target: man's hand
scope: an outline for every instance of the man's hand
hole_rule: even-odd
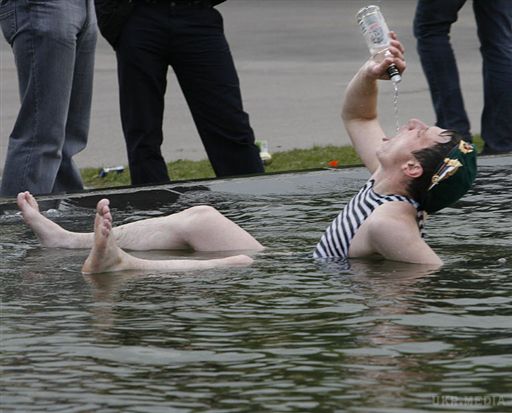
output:
[[[377,100],[378,90],[377,83],[378,79],[390,79],[386,71],[390,64],[395,64],[401,74],[405,70],[404,49],[402,44],[398,41],[395,32],[390,32],[391,42],[388,55],[378,62],[378,57],[371,58],[363,65],[348,85],[345,95],[342,110],[342,117],[346,129],[356,151],[372,175],[380,164],[375,153],[383,142],[385,135],[377,117]]]
[[[395,32],[390,32],[390,48],[384,53],[371,57],[364,66],[363,66],[368,76],[378,79],[385,80],[389,80],[389,77],[386,71],[390,65],[394,64],[402,75],[406,68],[406,63],[404,57],[405,49],[398,39]]]

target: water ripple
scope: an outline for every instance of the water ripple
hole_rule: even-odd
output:
[[[4,411],[127,412],[314,412],[349,411],[374,412],[420,412],[443,411],[433,401],[437,396],[503,396],[508,405],[492,405],[487,411],[505,411],[512,403],[510,392],[512,300],[510,211],[512,203],[512,178],[509,171],[482,168],[476,188],[462,201],[428,220],[429,241],[448,264],[438,271],[383,261],[319,264],[311,259],[312,247],[356,184],[327,185],[268,195],[245,195],[189,193],[175,204],[152,211],[114,211],[116,223],[128,222],[210,201],[268,246],[249,268],[162,274],[121,273],[98,277],[83,277],[78,270],[87,252],[41,249],[31,233],[22,225],[19,216],[0,217],[1,337],[2,369],[0,406]],[[70,230],[88,231],[92,224],[91,212],[64,205],[51,217]]]

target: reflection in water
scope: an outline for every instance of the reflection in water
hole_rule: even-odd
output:
[[[125,285],[127,283],[145,275],[125,271],[109,274],[99,274],[83,275],[84,280],[91,286],[91,291],[94,304],[91,309],[92,317],[92,325],[97,336],[102,332],[107,332],[111,330],[114,325],[114,320],[113,309],[115,305],[119,300],[119,293]]]
[[[312,247],[341,206],[337,193],[345,200],[354,190],[343,187],[305,189],[303,195],[234,197],[221,194],[207,194],[208,200],[270,247],[248,268],[172,274],[145,274],[129,272],[108,275],[80,276],[80,266],[87,252],[42,249],[14,215],[0,219],[2,325],[1,338],[2,366],[0,407],[6,411],[73,411],[80,412],[177,411],[184,412],[227,411],[233,412],[428,411],[451,410],[439,402],[450,397],[505,395],[486,410],[506,412],[510,398],[512,282],[510,224],[512,177],[500,171],[483,170],[473,193],[457,206],[433,217],[428,223],[429,241],[447,263],[442,269],[383,261],[352,260],[350,265],[314,262],[310,257]],[[89,211],[60,209],[55,219],[68,228],[86,230],[93,224]],[[160,211],[115,211],[117,223],[167,212],[163,207]],[[171,207],[178,209],[205,202],[204,194],[188,194]],[[471,410],[458,405],[456,411]]]
[[[411,297],[415,297],[427,288],[430,278],[436,277],[436,269],[426,265],[412,265],[382,261],[374,263],[357,261],[352,263],[353,279],[354,286],[365,298],[365,302],[368,308],[364,316],[365,327],[355,347],[344,351],[350,359],[350,369],[358,374],[363,385],[358,390],[374,405],[391,406],[407,397],[407,390],[409,383],[425,383],[431,379],[429,370],[422,367],[431,353],[438,357],[440,353],[448,350],[451,346],[441,341],[432,340],[412,328],[395,322],[396,318],[404,314],[412,314],[422,310]],[[357,326],[359,320],[351,320],[351,324]]]

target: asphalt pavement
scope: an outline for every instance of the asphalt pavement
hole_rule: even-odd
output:
[[[340,120],[340,103],[346,86],[352,76],[369,54],[355,20],[355,13],[368,2],[361,0],[229,0],[217,7],[224,16],[225,30],[239,74],[244,104],[257,138],[268,140],[271,152],[299,148],[307,148],[317,145],[348,145],[348,138]],[[76,159],[80,167],[103,167],[127,163],[119,116],[115,56],[109,45],[100,37],[97,47],[94,92],[89,145]],[[401,123],[415,116],[431,124],[435,121],[428,89],[415,48],[415,40],[412,34],[412,23],[416,2],[412,0],[377,0],[391,29],[396,31],[406,48],[408,68],[400,85],[399,98],[399,118]],[[481,59],[471,1],[461,9],[459,20],[452,29],[452,40],[458,61],[466,107],[472,123],[472,132],[479,132],[482,101]],[[170,69],[165,113],[163,153],[167,161],[182,159],[205,159],[206,155],[182,94]],[[19,103],[14,59],[7,43],[3,39],[0,43],[0,166],[4,163],[9,135],[16,117]],[[389,82],[382,82],[379,107],[382,123],[386,131],[391,134],[395,127],[392,86]]]

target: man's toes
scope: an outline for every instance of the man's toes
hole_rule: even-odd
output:
[[[20,192],[17,196],[17,202],[18,206],[21,206],[22,202],[23,203],[25,196],[24,198],[24,193],[22,193]]]
[[[106,208],[107,213],[109,209],[109,207],[108,209],[109,201],[108,199],[102,199],[98,202],[97,207],[97,212],[102,215],[104,214]]]
[[[24,192],[25,199],[32,207],[37,208],[38,208],[38,206],[37,202],[35,198],[30,192],[26,191],[27,192]]]

